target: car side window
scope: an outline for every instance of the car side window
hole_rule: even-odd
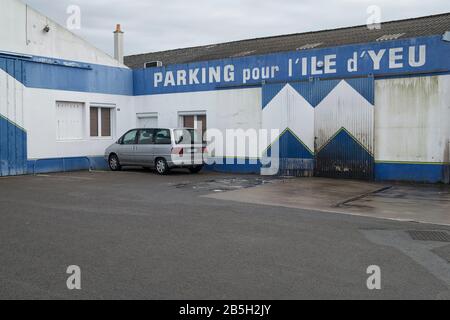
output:
[[[141,130],[139,131],[138,144],[146,145],[153,144],[154,144],[154,131],[150,129],[146,129],[148,130]]]
[[[125,134],[122,141],[123,144],[126,145],[136,144],[136,142],[137,130],[133,130]]]
[[[170,130],[166,129],[157,129],[154,131],[155,143],[155,144],[164,145],[169,145],[173,142],[171,142],[171,137]]]

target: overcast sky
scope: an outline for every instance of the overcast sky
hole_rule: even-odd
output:
[[[382,21],[386,21],[420,16],[441,13],[450,11],[450,0],[444,0],[329,0],[161,0],[22,0],[34,8],[65,26],[68,16],[66,12],[68,5],[78,5],[81,10],[81,29],[73,31],[86,39],[99,48],[111,54],[113,50],[112,32],[116,23],[121,23],[125,34],[125,54],[134,54],[223,42],[250,38],[327,29],[346,26],[365,24],[368,18],[367,9],[369,5],[378,5],[381,9]]]

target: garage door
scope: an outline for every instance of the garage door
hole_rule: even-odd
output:
[[[374,146],[374,78],[359,78],[344,80],[317,80],[294,83],[270,84],[263,85],[262,96],[263,105],[262,128],[267,129],[279,129],[282,134],[268,147],[268,154],[271,155],[271,148],[277,143],[279,147],[280,165],[280,174],[287,175],[306,176],[314,174],[315,176],[363,179],[372,179],[374,168],[373,150]]]
[[[140,128],[158,128],[158,116],[154,114],[138,114],[137,117],[137,127]]]
[[[315,108],[315,175],[322,177],[361,179],[373,179],[374,170],[374,78],[363,78],[359,79],[320,81],[315,82],[315,95],[320,100]]]

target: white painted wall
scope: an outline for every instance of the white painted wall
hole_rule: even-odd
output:
[[[23,128],[27,131],[28,147],[28,159],[89,156],[102,156],[106,147],[113,143],[126,131],[135,126],[136,116],[133,97],[125,96],[100,94],[27,88],[4,71],[0,69],[0,114]],[[57,141],[56,101],[80,102],[84,104],[85,109],[84,116],[84,134],[82,139],[67,141]],[[109,107],[114,107],[112,122],[113,137],[109,138],[90,137],[89,106],[93,104],[104,104]]]
[[[113,66],[126,67],[107,54],[96,48],[87,42],[25,4],[18,0],[0,0],[0,40],[1,38],[0,50],[16,53],[33,55],[71,60],[82,62]],[[46,33],[41,30],[48,24],[50,27],[50,32]],[[111,36],[111,45],[113,45],[113,40]]]
[[[450,121],[450,75],[445,76],[417,77],[382,80],[376,80],[375,97],[375,152],[377,161],[422,162],[440,163],[449,161]]]
[[[121,135],[134,126],[136,116],[132,97],[100,94],[74,92],[25,88],[24,95],[25,112],[24,123],[28,136],[28,158],[33,159],[88,156],[102,156],[106,148],[120,137]],[[84,103],[85,110],[84,115],[84,135],[82,139],[63,141],[57,141],[56,120],[56,101],[62,101],[79,102]],[[90,137],[89,108],[91,104],[98,105],[104,105],[115,108],[112,114],[112,138],[94,137]]]
[[[290,85],[288,83],[267,105],[262,112],[263,124],[263,128],[270,130],[279,130],[281,134],[284,130],[288,128],[312,151],[314,150],[314,107]],[[265,148],[269,147],[274,141],[269,141]]]
[[[254,129],[258,130],[261,128],[262,116],[261,108],[262,104],[261,99],[261,88],[226,90],[187,93],[163,94],[162,95],[144,96],[135,97],[136,113],[149,113],[153,112],[158,114],[158,123],[159,127],[179,127],[179,112],[206,112],[208,129],[216,129],[220,130],[225,134],[225,129]],[[221,157],[225,156],[232,157],[236,155],[231,152],[220,154],[222,153],[216,152],[215,157]],[[242,152],[237,155],[239,157],[258,157],[258,154],[250,154]]]
[[[317,148],[322,149],[340,129],[344,128],[357,139],[360,144],[369,152],[373,155],[374,139],[373,131],[374,113],[374,106],[345,81],[341,81],[315,108],[315,132]]]
[[[28,145],[28,159],[67,157],[92,156],[103,155],[105,148],[115,141],[125,131],[134,126],[136,115],[134,108],[133,97],[124,96],[26,88],[19,82],[2,70],[0,70],[0,114],[23,128],[27,131]],[[97,49],[90,44],[18,0],[0,0],[0,51],[56,58],[126,68],[107,54]],[[69,141],[58,141],[56,126],[56,101],[63,101],[83,103],[85,109],[83,115],[84,119],[83,138]],[[89,130],[89,107],[91,103],[104,104],[114,107],[112,122],[113,137],[109,138],[91,138]],[[46,33],[42,30],[48,23],[51,32]]]
[[[18,125],[24,128],[24,86],[18,81],[2,70],[0,68],[0,115],[4,117]]]

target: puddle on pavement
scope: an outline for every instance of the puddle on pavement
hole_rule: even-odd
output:
[[[266,178],[257,177],[253,178],[230,178],[214,179],[205,181],[190,183],[182,183],[174,185],[175,188],[182,189],[188,189],[200,191],[208,191],[216,193],[231,191],[235,190],[246,189],[272,183],[279,180],[285,178]]]

